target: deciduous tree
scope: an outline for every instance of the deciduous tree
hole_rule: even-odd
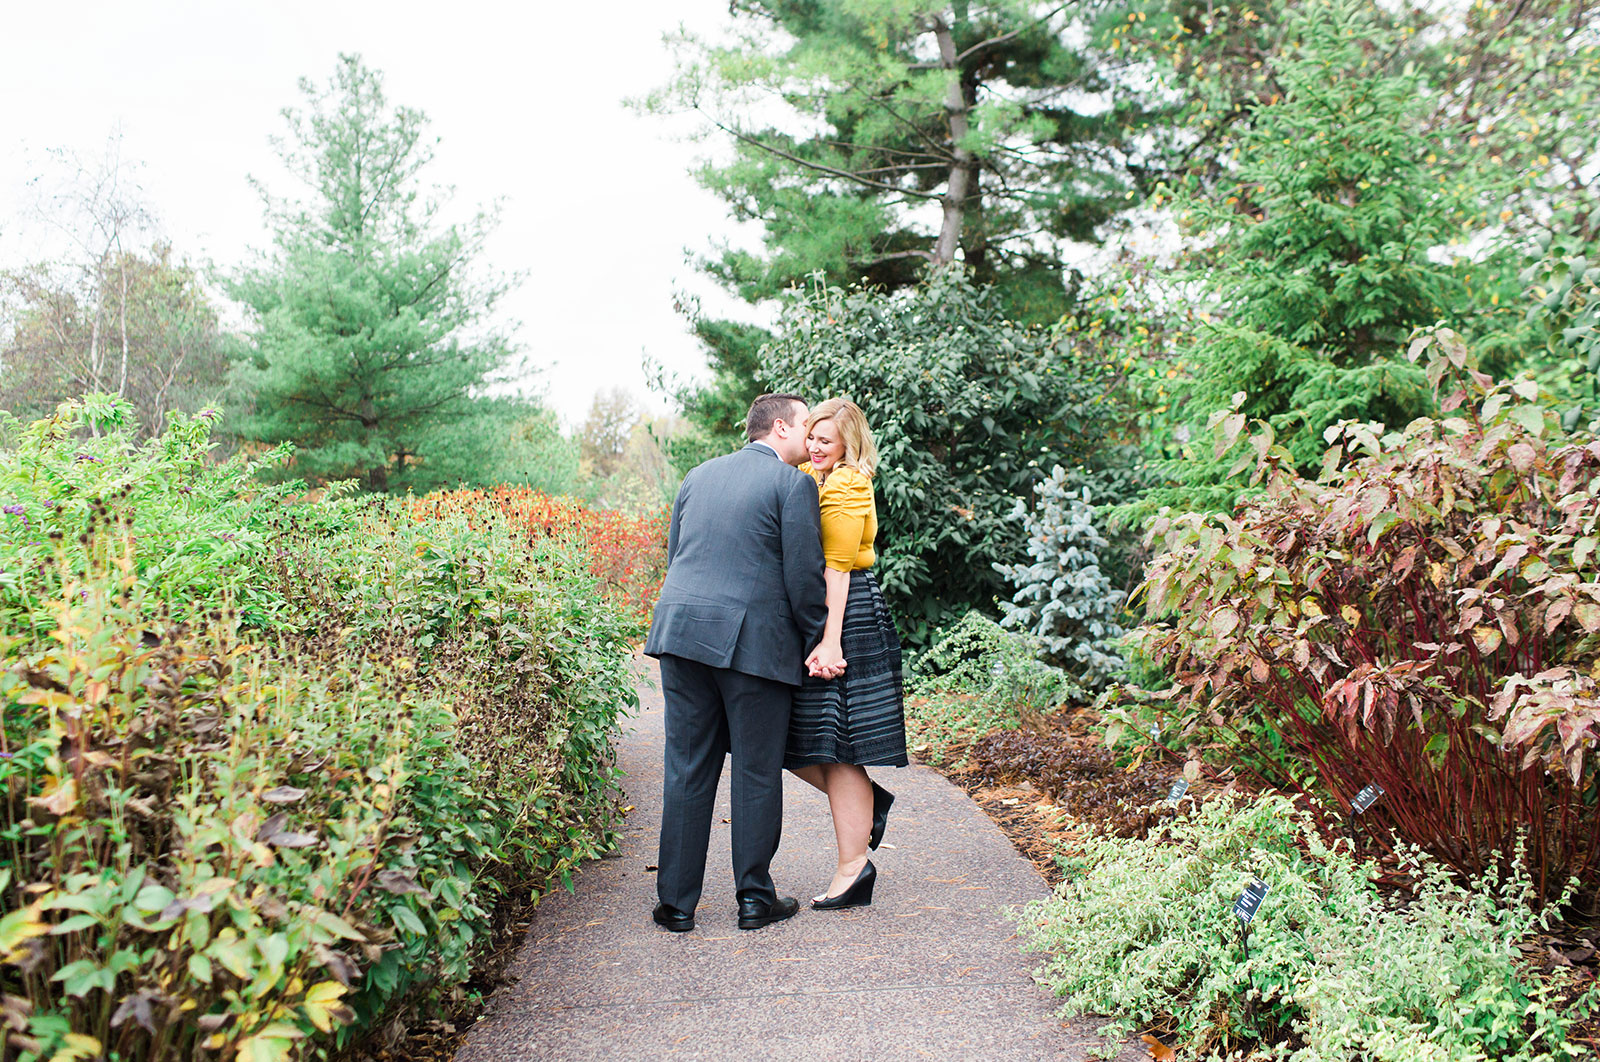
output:
[[[175,258],[170,245],[158,243],[147,252],[129,250],[89,262],[45,263],[0,272],[0,318],[4,318],[6,339],[0,343],[0,405],[22,417],[46,415],[59,403],[86,393],[110,393],[128,399],[138,420],[137,438],[159,433],[170,410],[194,411],[222,404],[227,394],[228,341],[215,310],[192,266]]]

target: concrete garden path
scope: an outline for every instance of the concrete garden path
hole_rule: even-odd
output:
[[[589,864],[575,880],[576,893],[556,892],[538,908],[525,943],[481,1021],[469,1032],[455,1062],[612,1059],[983,1060],[1085,1059],[1097,1042],[1092,1021],[1064,1024],[1054,1016],[1055,1001],[1030,981],[1034,956],[1020,953],[1003,909],[1047,895],[1045,882],[969,797],[928,768],[876,769],[874,775],[898,795],[882,848],[873,856],[880,873],[873,906],[840,912],[811,912],[805,899],[825,887],[833,870],[833,836],[824,798],[792,776],[786,780],[784,836],[773,870],[780,892],[803,899],[798,916],[760,931],[738,931],[730,866],[727,775],[722,780],[704,893],[694,932],[671,934],[653,925],[655,848],[661,799],[663,711],[653,661],[642,662],[641,707],[619,746],[630,811],[618,855]],[[1146,1057],[1129,1046],[1122,1059]]]

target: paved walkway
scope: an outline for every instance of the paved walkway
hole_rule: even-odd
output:
[[[834,841],[825,801],[815,790],[787,776],[783,843],[773,866],[779,892],[803,899],[797,917],[759,931],[737,930],[729,848],[728,781],[725,772],[696,931],[673,935],[653,925],[655,847],[661,796],[662,707],[652,662],[639,713],[619,749],[631,811],[618,855],[589,864],[576,879],[576,894],[556,892],[539,907],[525,944],[484,1017],[470,1032],[455,1062],[613,1059],[1078,1060],[1097,1044],[1092,1021],[1064,1024],[1054,1017],[1055,1003],[1028,976],[1035,956],[1020,953],[1002,909],[1047,895],[1043,880],[968,796],[928,768],[875,769],[875,776],[898,795],[883,845],[873,857],[880,872],[873,906],[840,912],[813,912],[803,903],[832,877]],[[1132,1061],[1145,1056],[1129,1047],[1121,1057]]]

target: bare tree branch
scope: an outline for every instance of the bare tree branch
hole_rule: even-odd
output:
[[[864,178],[852,172],[810,161],[785,151],[722,123],[701,109],[701,113],[717,128],[741,141],[768,153],[814,171],[824,173],[867,186],[925,200],[940,200],[940,195],[912,190],[887,183]]]

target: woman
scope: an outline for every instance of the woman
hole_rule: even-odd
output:
[[[865,766],[906,766],[900,642],[871,567],[875,561],[876,510],[871,482],[877,459],[876,446],[861,409],[846,398],[833,398],[815,408],[806,421],[809,462],[800,466],[818,482],[829,618],[823,639],[807,661],[812,674],[846,668],[835,679],[809,678],[795,694],[784,767],[828,795],[838,846],[838,869],[827,891],[811,903],[818,910],[870,905],[877,871],[866,854],[880,843],[894,796],[869,779]]]

